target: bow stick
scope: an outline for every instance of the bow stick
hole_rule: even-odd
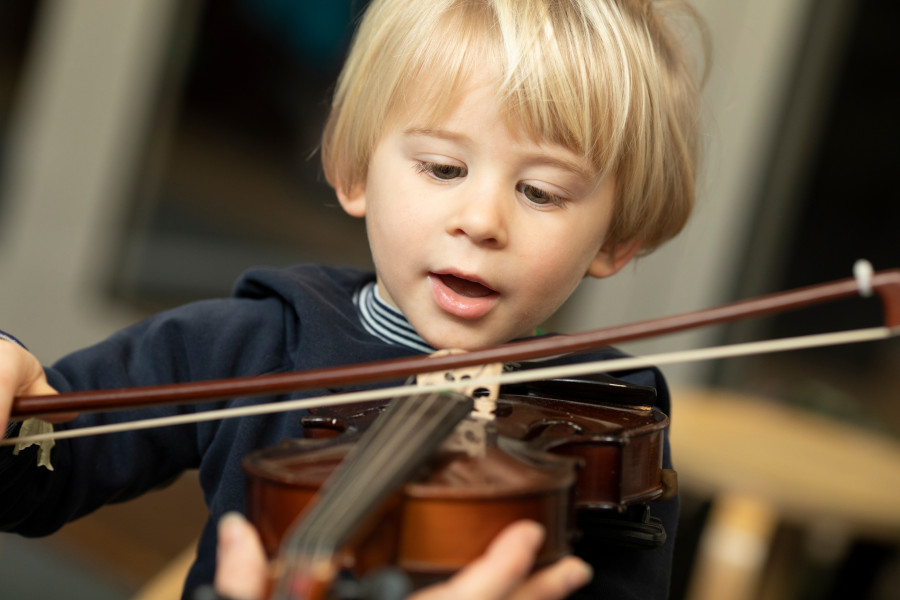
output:
[[[294,373],[153,386],[38,396],[25,396],[14,399],[11,416],[18,419],[40,415],[110,410],[283,393],[305,389],[393,380],[428,372],[449,370],[478,364],[519,361],[553,356],[750,317],[766,315],[859,294],[867,296],[877,292],[884,306],[884,326],[867,329],[648,356],[529,370],[486,379],[483,383],[508,383],[577,375],[591,372],[623,370],[647,366],[880,339],[896,335],[900,330],[900,268],[867,275],[858,267],[856,277],[737,302],[718,307],[577,334],[543,337],[464,353],[427,357],[415,357]],[[116,430],[127,425],[129,429],[174,424],[379,399],[408,392],[407,386],[332,395],[325,398],[278,402],[268,405],[221,410],[161,419],[151,419],[116,425]],[[31,436],[28,441],[91,434],[85,429]],[[0,440],[0,445],[7,445],[24,439]],[[435,388],[453,389],[452,382]]]

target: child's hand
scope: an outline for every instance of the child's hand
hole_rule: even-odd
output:
[[[16,396],[53,394],[58,393],[48,383],[42,366],[36,357],[18,344],[5,340],[0,339],[0,438],[6,429],[13,400]]]
[[[571,556],[533,574],[529,572],[545,532],[538,524],[530,521],[519,521],[509,526],[496,538],[483,556],[447,582],[427,588],[411,596],[411,600],[455,600],[462,598],[477,600],[556,600],[567,596],[590,581],[591,571],[588,565],[576,557]],[[266,565],[261,543],[253,527],[239,515],[231,514],[223,518],[219,526],[219,541],[215,586],[218,593],[230,598],[245,600],[261,600],[266,586]]]
[[[544,529],[534,521],[518,521],[508,526],[494,539],[485,554],[447,582],[427,588],[410,597],[415,600],[454,600],[462,598],[485,600],[554,600],[564,598],[591,581],[592,573],[590,566],[575,556],[568,556],[541,570],[531,574],[533,562],[544,538]]]

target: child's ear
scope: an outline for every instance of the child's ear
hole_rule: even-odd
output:
[[[341,205],[347,214],[354,217],[364,217],[366,213],[366,187],[364,182],[354,184],[348,188],[342,185],[337,186],[336,194]]]
[[[591,263],[588,269],[587,275],[596,278],[603,278],[608,277],[616,273],[624,267],[637,253],[641,249],[642,244],[640,240],[634,240],[630,242],[613,246],[606,244],[602,246],[597,255]]]

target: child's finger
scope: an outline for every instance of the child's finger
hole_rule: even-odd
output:
[[[47,382],[42,366],[35,356],[16,343],[0,338],[0,434],[6,431],[7,422],[14,398],[23,395],[44,395],[58,393]]]
[[[215,579],[215,587],[218,592],[226,597],[244,600],[261,600],[265,594],[267,569],[264,551],[260,540],[254,528],[244,517],[237,513],[227,513],[219,520],[218,531],[217,564]]]
[[[543,527],[532,521],[519,521],[505,528],[491,544],[486,553],[447,582],[426,589],[414,596],[415,600],[453,600],[461,598],[477,598],[483,600],[499,600],[507,597],[519,588],[526,579],[531,569],[537,552],[544,538],[545,533]]]
[[[510,600],[553,600],[567,597],[575,591],[589,583],[593,575],[593,571],[589,565],[575,556],[568,556],[545,568],[532,575],[515,593],[510,596]]]

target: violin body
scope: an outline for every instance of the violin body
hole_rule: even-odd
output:
[[[446,577],[481,555],[495,536],[512,521],[527,518],[541,522],[548,532],[536,564],[547,564],[571,552],[580,513],[624,514],[630,508],[664,496],[667,486],[661,465],[667,416],[652,406],[655,390],[598,377],[576,381],[536,382],[502,389],[490,431],[492,439],[481,457],[454,452],[438,452],[422,475],[404,486],[382,510],[373,515],[341,557],[341,566],[360,575],[378,567],[393,565],[405,571],[419,584]],[[317,413],[302,420],[307,437],[248,455],[244,465],[249,478],[248,516],[259,530],[269,557],[277,557],[283,537],[355,441],[381,411],[378,405],[359,405]]]

